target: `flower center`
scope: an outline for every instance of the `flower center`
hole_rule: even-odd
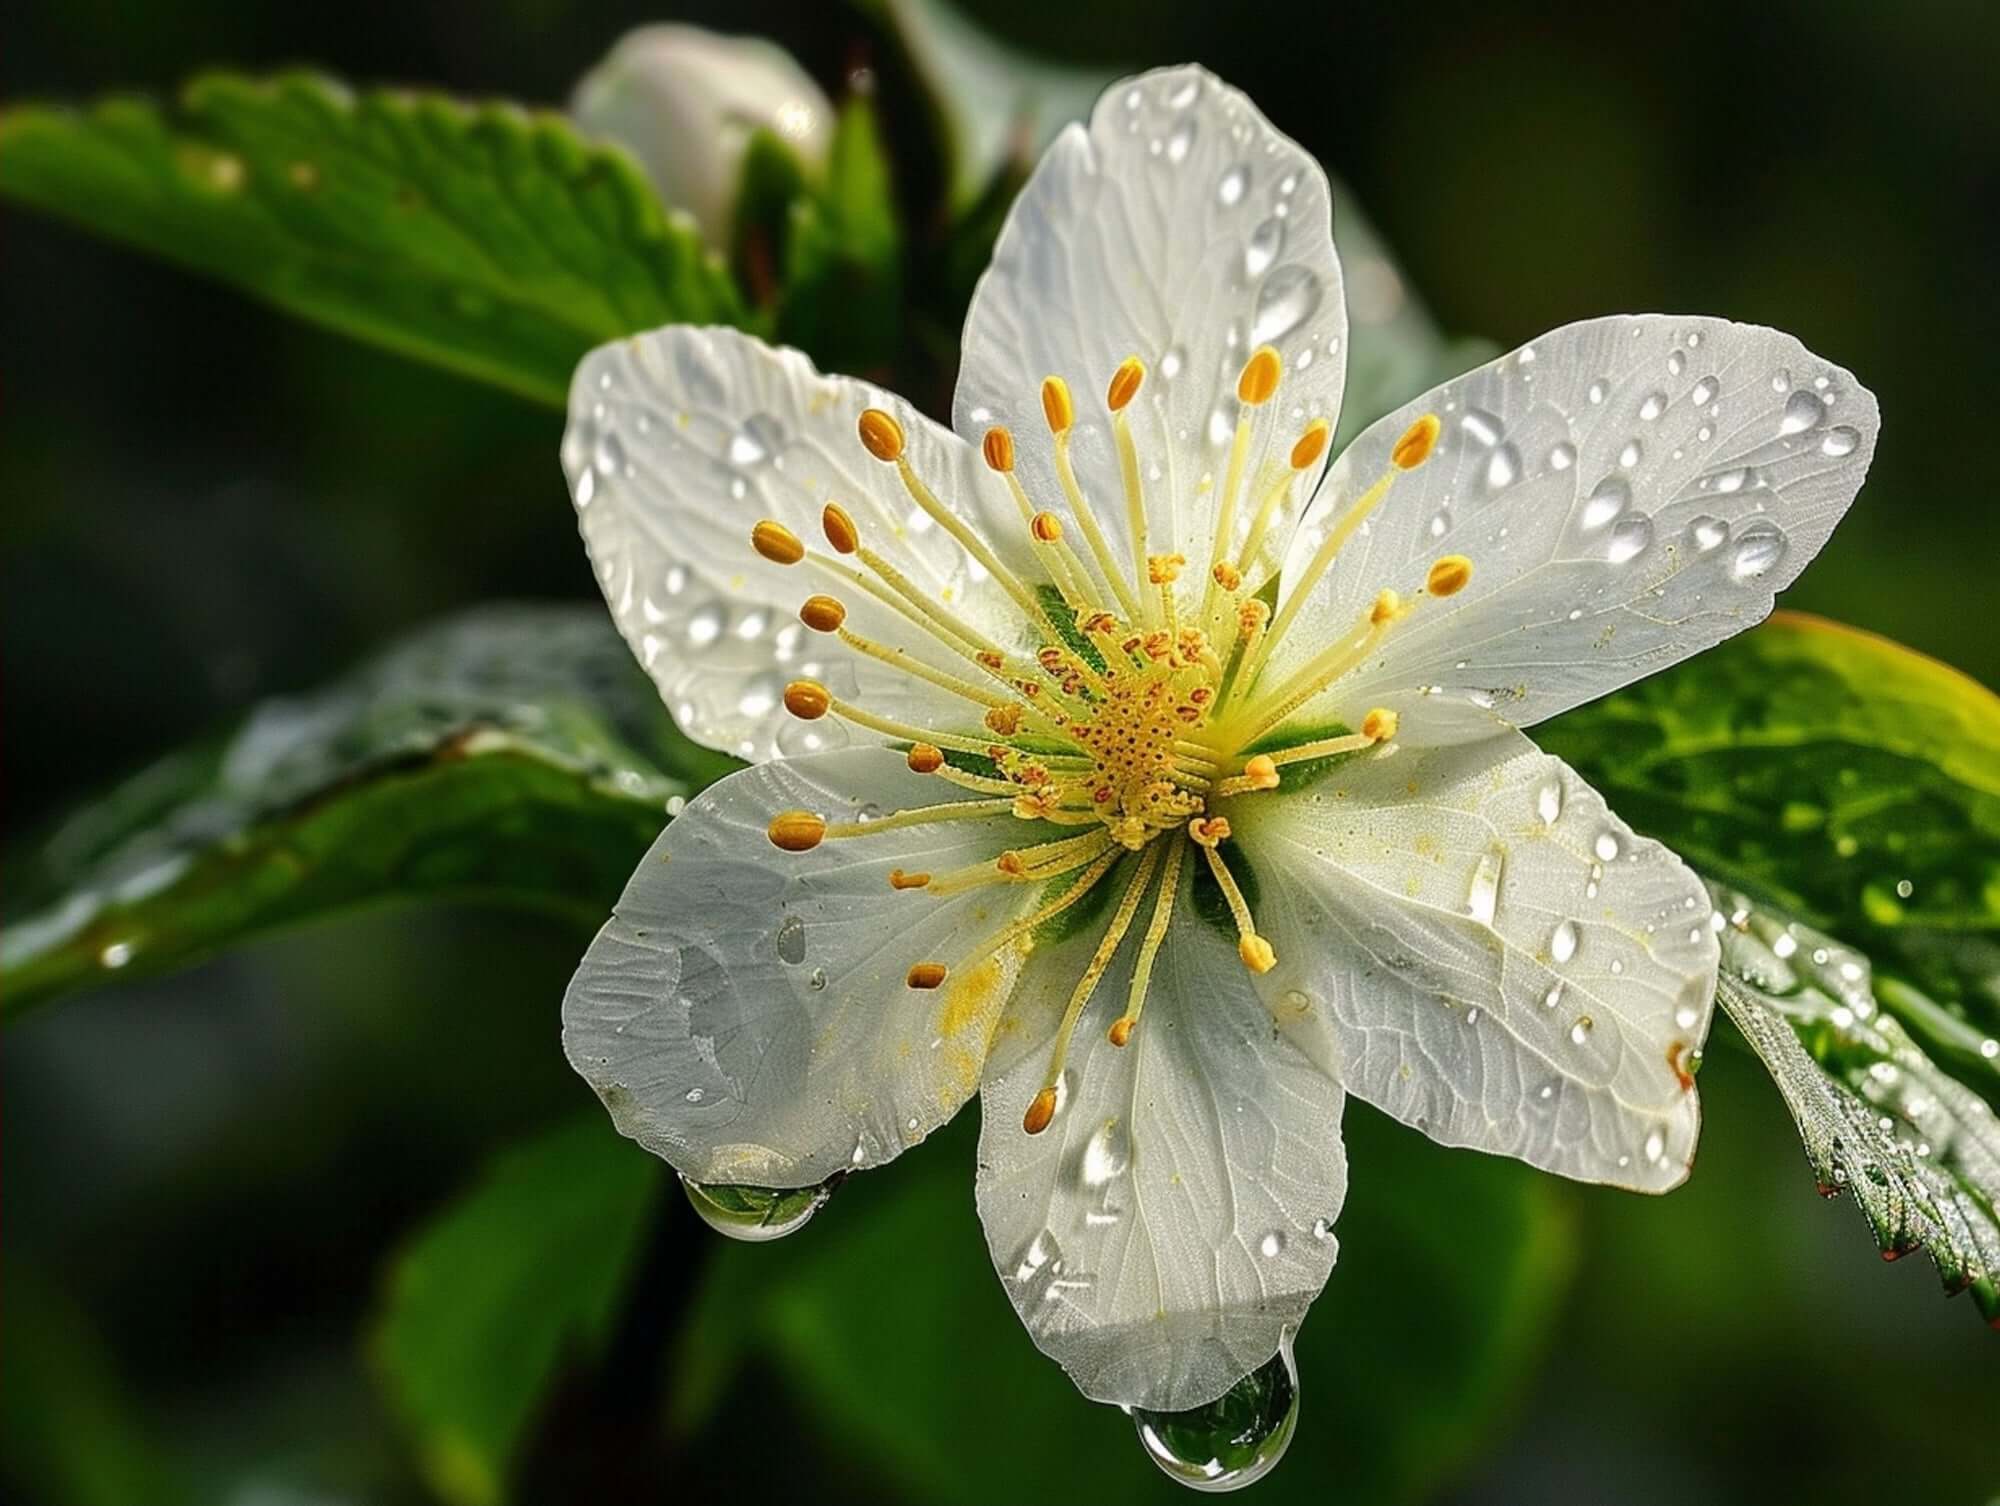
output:
[[[1382,590],[1358,624],[1289,676],[1267,684],[1270,655],[1343,544],[1385,498],[1397,475],[1424,462],[1440,434],[1435,415],[1421,417],[1397,443],[1387,472],[1343,511],[1273,617],[1276,573],[1252,583],[1263,547],[1329,443],[1324,420],[1306,425],[1280,464],[1251,464],[1283,372],[1277,351],[1266,345],[1248,359],[1236,384],[1240,411],[1199,576],[1180,552],[1154,552],[1137,445],[1125,414],[1146,376],[1136,357],[1113,372],[1105,397],[1122,480],[1126,567],[1070,463],[1074,402],[1062,377],[1047,377],[1040,392],[1064,504],[1084,547],[1073,546],[1065,519],[1035,505],[1015,473],[1015,437],[1004,427],[987,431],[981,453],[1013,494],[1040,578],[1023,578],[933,492],[908,459],[902,425],[888,412],[870,408],[858,420],[858,440],[875,460],[894,467],[911,501],[959,544],[1018,606],[1027,626],[1012,648],[993,641],[871,547],[855,519],[837,500],[826,503],[821,525],[832,554],[810,549],[786,526],[766,519],[752,529],[752,548],[778,565],[807,564],[842,590],[874,598],[963,668],[958,673],[852,630],[841,595],[812,594],[799,609],[803,623],[966,704],[966,717],[951,728],[913,726],[840,699],[817,681],[794,681],[784,692],[786,709],[805,720],[833,715],[906,746],[908,767],[978,796],[842,824],[802,810],[782,813],[769,824],[770,841],[788,851],[951,820],[1018,820],[1034,838],[988,862],[945,873],[891,871],[890,885],[938,898],[988,884],[1038,884],[1041,902],[989,938],[961,968],[1032,940],[1038,930],[1121,868],[1124,887],[1103,937],[1064,1011],[1046,1081],[1023,1120],[1031,1134],[1050,1123],[1071,1031],[1152,893],[1126,1006],[1108,1036],[1122,1047],[1136,1026],[1190,853],[1197,850],[1230,910],[1244,966],[1261,974],[1277,963],[1221,850],[1232,834],[1220,802],[1279,787],[1284,765],[1360,751],[1396,735],[1396,714],[1376,707],[1356,731],[1256,752],[1257,743],[1366,658],[1422,597],[1452,595],[1468,582],[1472,564],[1458,555],[1439,560],[1410,599]],[[915,991],[941,987],[946,966],[918,960],[905,980]]]

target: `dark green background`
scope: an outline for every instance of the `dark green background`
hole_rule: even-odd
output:
[[[1870,627],[2000,681],[1989,585],[1999,539],[1989,489],[1996,323],[1991,222],[2000,212],[1999,41],[1984,6],[1796,3],[1602,7],[985,3],[992,26],[1043,52],[1116,67],[1198,59],[1230,78],[1352,186],[1445,326],[1510,345],[1566,320],[1619,310],[1696,310],[1780,325],[1860,375],[1882,399],[1884,438],[1863,499],[1787,603]],[[591,594],[554,457],[560,416],[321,333],[114,248],[12,212],[0,229],[5,367],[0,413],[0,641],[7,695],[5,826],[11,835],[262,695],[313,685],[412,623],[487,597]],[[555,1052],[554,1007],[578,946],[571,932],[476,914],[354,921],[161,982],[51,1009],[9,1037],[4,1066],[9,1251],[59,1263],[150,1425],[234,1446],[248,1478],[371,1494],[397,1444],[368,1394],[355,1343],[389,1250],[499,1142],[586,1101]],[[1708,1120],[1699,1176],[1665,1201],[1567,1188],[1579,1281],[1507,1442],[1474,1465],[1455,1501],[1984,1501],[2000,1489],[2000,1343],[1917,1268],[1882,1269],[1858,1219],[1814,1197],[1778,1100],[1745,1059],[1717,1052],[1702,1080]],[[645,9],[532,0],[410,0],[323,8],[133,0],[14,8],[0,55],[0,98],[168,88],[198,66],[321,63],[347,76],[552,102]],[[586,1455],[598,1490],[676,1478],[859,1500],[875,1483],[847,1449],[753,1384],[712,1445],[670,1460],[620,1446],[655,1402],[647,1359],[702,1251],[683,1220],[661,1247],[604,1377],[572,1383],[538,1436],[528,1478],[552,1501]],[[868,57],[845,11],[807,3],[686,6],[673,14],[784,39],[830,87]],[[1306,1377],[1306,1428],[1338,1428]]]

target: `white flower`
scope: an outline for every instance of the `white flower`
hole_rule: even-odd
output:
[[[629,32],[577,86],[571,111],[588,131],[620,142],[634,153],[668,206],[691,214],[710,244],[720,247],[728,242],[744,155],[753,131],[768,130],[794,149],[810,172],[823,167],[831,141],[833,110],[821,89],[786,51],[765,39],[725,36],[685,24],[653,24]]]
[[[698,797],[657,841],[566,997],[565,1048],[625,1131],[697,1181],[799,1187],[890,1160],[982,1093],[977,1199],[999,1275],[1034,1338],[1092,1398],[1170,1410],[1206,1403],[1273,1354],[1328,1277],[1346,1175],[1338,1124],[1347,1091],[1433,1136],[1585,1180],[1663,1192],[1687,1175],[1700,1121],[1690,1065],[1708,1027],[1718,953],[1697,877],[1518,731],[1753,625],[1824,542],[1863,479],[1877,426],[1871,394],[1783,333],[1701,317],[1613,317],[1567,326],[1415,400],[1368,429],[1321,475],[1344,375],[1345,317],[1324,175],[1234,90],[1184,67],[1121,83],[1055,143],[1014,208],[968,318],[952,433],[893,396],[727,330],[670,328],[594,352],[576,377],[564,457],[591,555],[616,619],[687,733],[758,762]]]

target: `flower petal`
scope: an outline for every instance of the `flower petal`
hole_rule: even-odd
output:
[[[1284,1332],[1297,1327],[1335,1262],[1332,1224],[1344,1199],[1346,1170],[1339,1129],[1344,1094],[1297,1045],[1273,1032],[1271,1017],[1251,989],[1233,942],[1190,911],[1186,876],[1178,914],[1157,962],[1143,1015],[1124,1048],[1109,1044],[1106,1029],[1124,1006],[1135,950],[1131,937],[1076,1031],[1068,1058],[1061,1109],[1041,1135],[1025,1134],[1022,1114],[1042,1084],[1057,1018],[1102,929],[1035,956],[1002,1019],[983,1099],[977,1200],[996,1268],[1029,1333],[1092,1400],[1176,1411],[1208,1402],[1275,1353]]]
[[[1522,727],[1620,687],[1756,623],[1823,544],[1861,485],[1875,444],[1877,403],[1854,378],[1776,330],[1706,318],[1637,315],[1571,324],[1431,392],[1368,428],[1333,467],[1287,557],[1286,577],[1297,581],[1331,522],[1390,467],[1390,450],[1416,419],[1434,413],[1444,425],[1434,454],[1416,470],[1400,474],[1367,525],[1343,546],[1266,672],[1281,676],[1358,621],[1381,589],[1417,592],[1434,560],[1455,553],[1471,561],[1470,583],[1448,602],[1427,598],[1391,629],[1376,653],[1301,717],[1353,721],[1377,704],[1399,711],[1406,743],[1489,736],[1496,719]]]
[[[965,675],[966,666],[896,612],[812,564],[780,566],[751,549],[751,529],[764,518],[782,523],[818,556],[831,557],[821,526],[824,504],[837,500],[894,567],[1006,649],[1018,645],[1023,616],[978,563],[914,505],[894,466],[877,461],[860,443],[856,420],[869,407],[885,409],[901,423],[913,469],[942,501],[1006,558],[1025,531],[1008,491],[965,444],[893,395],[856,380],[820,375],[805,357],[727,329],[672,326],[594,350],[580,365],[573,385],[562,457],[596,573],[619,629],[654,679],[684,732],[709,746],[752,759],[838,748],[853,733],[830,719],[804,725],[788,719],[780,703],[783,685],[793,677],[821,678],[835,694],[902,721],[976,723],[979,714],[902,671],[860,657],[804,628],[795,613],[810,593],[834,593],[848,607],[855,630]],[[1033,569],[1023,542],[1013,563]]]
[[[825,842],[808,852],[781,852],[767,839],[767,824],[782,810],[808,810],[837,821],[935,803],[937,790],[886,749],[857,748],[761,765],[730,775],[699,796],[653,845],[583,962],[564,1000],[564,1045],[569,1059],[609,1107],[620,1129],[694,1179],[783,1187],[813,1185],[837,1172],[884,1163],[951,1117],[978,1084],[991,1027],[1020,970],[1017,952],[981,962],[976,949],[1031,896],[1032,886],[985,887],[944,899],[891,887],[890,870],[931,871],[987,861],[1021,839],[1025,824],[1014,820],[959,820]],[[909,987],[909,969],[925,960],[949,969],[940,988]]]
[[[1196,66],[1143,74],[1107,89],[1085,127],[1073,125],[1053,143],[1013,206],[968,315],[953,421],[974,442],[992,425],[1005,425],[1017,435],[1021,478],[1040,506],[1060,510],[1062,495],[1039,397],[1044,377],[1061,376],[1073,390],[1078,417],[1072,445],[1079,480],[1097,512],[1124,518],[1123,480],[1105,405],[1106,386],[1122,362],[1137,356],[1148,374],[1127,412],[1146,484],[1151,553],[1178,550],[1204,569],[1239,413],[1237,379],[1254,348],[1269,343],[1282,355],[1285,375],[1275,398],[1259,410],[1245,489],[1255,494],[1235,509],[1237,536],[1249,526],[1265,474],[1284,475],[1293,444],[1313,418],[1337,419],[1345,362],[1346,305],[1331,237],[1328,180],[1310,156],[1274,130],[1245,96]],[[1294,486],[1291,507],[1302,508],[1325,461],[1322,454]],[[1114,527],[1114,550],[1126,557],[1125,529]]]
[[[1572,770],[1511,731],[1482,742],[1422,750],[1394,747],[1341,764],[1304,788],[1237,800],[1228,814],[1257,886],[1258,928],[1275,946],[1279,966],[1256,981],[1283,1029],[1337,1073],[1347,1089],[1442,1142],[1511,1155],[1564,1176],[1663,1192],[1686,1177],[1700,1125],[1690,1063],[1708,1028],[1718,959],[1706,893],[1697,877],[1661,844],[1634,835]]]

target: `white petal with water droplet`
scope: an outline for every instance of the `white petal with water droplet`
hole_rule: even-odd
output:
[[[1524,727],[1686,657],[1763,619],[1781,591],[1815,555],[1863,482],[1878,426],[1875,399],[1851,377],[1779,331],[1699,317],[1635,316],[1576,323],[1536,340],[1532,367],[1508,355],[1413,401],[1365,431],[1335,464],[1292,545],[1286,573],[1296,576],[1332,519],[1387,468],[1389,449],[1419,415],[1434,412],[1446,421],[1436,452],[1416,471],[1401,475],[1363,533],[1350,540],[1298,619],[1303,628],[1274,649],[1269,675],[1281,676],[1356,622],[1381,588],[1414,593],[1439,554],[1462,553],[1474,562],[1470,585],[1447,602],[1424,601],[1390,632],[1376,656],[1299,714],[1302,722],[1358,719],[1375,704],[1398,710],[1406,744],[1487,736],[1496,718]],[[1511,444],[1525,470],[1502,492],[1488,487],[1495,443]],[[1660,385],[1670,351],[1690,346],[1699,353],[1667,387]],[[1457,499],[1444,531],[1431,526],[1447,499]],[[1750,530],[1754,547],[1713,547]]]
[[[879,714],[942,728],[977,723],[965,704],[801,628],[794,614],[808,594],[833,593],[848,606],[853,629],[968,678],[979,676],[886,606],[806,565],[778,566],[750,549],[750,529],[764,517],[784,523],[809,548],[828,553],[820,518],[825,503],[836,500],[854,517],[868,543],[1005,648],[1016,648],[1024,623],[1013,601],[940,528],[908,526],[915,508],[893,467],[877,461],[860,445],[855,422],[868,407],[884,408],[900,419],[916,472],[1006,559],[1034,572],[1016,505],[976,451],[890,393],[851,379],[822,375],[797,351],[775,349],[733,330],[674,326],[595,350],[578,366],[562,455],[595,571],[615,620],[685,732],[709,746],[752,759],[833,748],[869,736],[825,718],[804,732],[788,718],[776,693],[789,678],[814,678]]]
[[[1479,743],[1355,759],[1301,789],[1237,799],[1228,809],[1237,847],[1257,884],[1257,927],[1277,951],[1278,967],[1255,981],[1282,1029],[1339,1074],[1348,1090],[1443,1142],[1512,1155],[1563,1175],[1659,1192],[1680,1182],[1693,1156],[1700,1110],[1683,1065],[1706,1031],[1718,957],[1712,933],[1684,923],[1686,900],[1707,901],[1699,880],[1663,846],[1632,834],[1573,771],[1511,731]],[[1588,898],[1596,842],[1609,833],[1623,854]],[[1554,780],[1562,789],[1559,818],[1544,822],[1541,792]],[[1664,1137],[1660,1158],[1637,1154],[1656,1129]],[[1303,994],[1312,1009],[1287,1011],[1284,1001]]]
[[[1311,418],[1337,419],[1345,362],[1346,310],[1331,234],[1328,183],[1318,164],[1270,125],[1246,97],[1198,67],[1148,73],[1108,89],[1086,127],[1072,125],[1051,147],[1013,207],[968,315],[954,413],[959,432],[974,441],[994,422],[1014,429],[1020,475],[1040,505],[1063,510],[1038,393],[1044,377],[1059,374],[1072,387],[1078,419],[1072,448],[1080,481],[1102,516],[1124,517],[1123,489],[1103,399],[1108,379],[1127,356],[1145,361],[1149,375],[1128,413],[1141,457],[1164,471],[1147,496],[1152,549],[1205,561],[1237,413],[1236,380],[1254,346],[1270,342],[1286,360],[1283,384],[1266,409],[1246,491],[1266,464],[1282,469],[1295,440]],[[1257,497],[1238,505],[1237,527],[1247,528]],[[1273,529],[1271,564],[1289,529]],[[1302,507],[1311,487],[1296,486],[1293,508]]]
[[[1188,910],[1194,879],[1183,871],[1182,907],[1158,960],[1143,1017],[1125,1048],[1111,1046],[1104,1033],[1123,1008],[1138,940],[1130,936],[1073,1038],[1062,1110],[1039,1136],[1025,1134],[1021,1116],[1041,1084],[1057,1019],[1103,929],[1100,925],[1031,960],[1001,1022],[982,1103],[977,1200],[997,1271],[1036,1343],[1094,1400],[1175,1411],[1206,1403],[1274,1354],[1326,1281],[1338,1248],[1330,1229],[1344,1198],[1346,1170],[1339,1130],[1343,1092],[1289,1039],[1276,1034],[1228,935]]]
[[[839,821],[935,802],[952,791],[909,771],[891,751],[868,748],[768,763],[728,776],[697,797],[653,845],[585,958],[563,1002],[564,1046],[570,1061],[604,1100],[620,1130],[698,1181],[786,1187],[814,1185],[837,1171],[880,1164],[948,1119],[976,1088],[992,1024],[1020,968],[1017,952],[985,965],[958,968],[984,940],[1035,898],[1037,885],[987,887],[941,899],[888,884],[891,868],[936,872],[991,859],[1012,845],[1059,833],[1014,820],[945,822],[782,853],[768,841],[766,825],[780,810],[807,809]],[[908,988],[907,970],[918,961],[940,961],[952,970],[936,990]]]

